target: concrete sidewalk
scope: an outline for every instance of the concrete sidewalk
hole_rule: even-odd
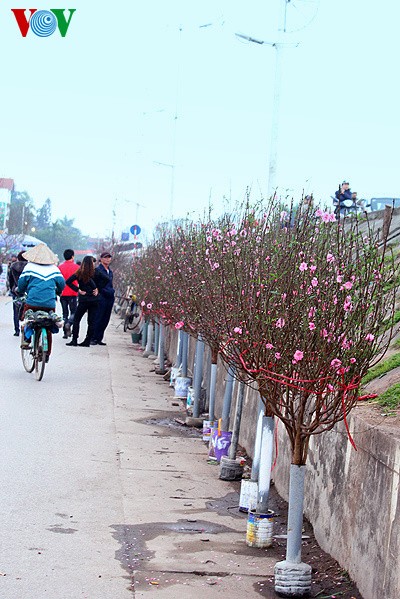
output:
[[[254,598],[276,596],[265,588],[267,580],[271,581],[275,563],[283,558],[282,547],[269,550],[246,547],[247,516],[238,511],[240,482],[219,481],[219,466],[207,464],[208,451],[199,431],[180,426],[174,419],[184,417],[174,398],[174,391],[160,375],[155,374],[153,361],[147,359],[132,345],[130,335],[122,333],[122,327],[109,326],[107,338],[111,371],[111,383],[115,407],[115,418],[125,522],[112,525],[113,535],[121,546],[117,556],[126,572],[127,583],[135,592],[134,597],[139,598],[152,593],[163,599],[213,598],[217,596]]]

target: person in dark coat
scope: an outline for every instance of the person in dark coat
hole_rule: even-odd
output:
[[[108,278],[108,283],[99,292],[99,308],[97,312],[94,328],[94,332],[91,341],[91,345],[107,345],[103,341],[104,333],[109,323],[114,302],[115,292],[113,285],[113,273],[109,266],[113,256],[107,251],[103,251],[100,256],[100,264],[95,270]]]
[[[16,261],[12,261],[8,273],[8,280],[10,292],[13,300],[16,300],[19,296],[17,291],[18,283],[19,278],[24,268],[28,261],[23,257],[23,250],[16,256]],[[20,332],[19,316],[21,305],[14,301],[13,308],[13,320],[15,332],[14,331],[14,336],[19,336]]]
[[[66,285],[78,293],[78,303],[72,327],[72,340],[65,345],[70,346],[76,346],[89,347],[91,338],[93,334],[95,319],[99,304],[99,290],[108,284],[108,279],[103,273],[95,271],[94,264],[92,256],[85,256],[79,269],[66,280]],[[87,311],[87,330],[85,340],[78,344],[80,321]]]
[[[339,219],[340,215],[344,215],[346,212],[346,204],[350,200],[352,200],[352,194],[349,183],[348,181],[343,181],[339,188],[335,193],[335,197],[334,202],[335,209],[334,211],[337,219]]]

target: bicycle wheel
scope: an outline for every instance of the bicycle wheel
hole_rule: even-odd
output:
[[[26,348],[21,348],[22,363],[23,363],[24,368],[28,373],[32,372],[35,366],[34,355],[34,336],[33,334],[31,342],[31,346],[25,349]]]
[[[46,361],[48,353],[48,346],[47,331],[43,326],[37,333],[35,341],[35,376],[38,381],[42,380],[45,368]]]

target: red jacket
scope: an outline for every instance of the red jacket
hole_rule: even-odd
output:
[[[59,269],[61,272],[65,280],[66,280],[72,275],[79,269],[79,265],[78,265],[73,261],[65,261],[59,265]],[[77,296],[78,292],[75,291],[67,285],[62,292],[61,297],[68,296]]]

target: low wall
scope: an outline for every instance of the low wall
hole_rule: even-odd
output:
[[[313,526],[316,538],[322,549],[334,557],[357,585],[364,599],[400,599],[400,432],[396,435],[391,429],[373,424],[362,418],[362,406],[354,409],[349,420],[351,432],[357,447],[357,451],[352,448],[343,424],[339,423],[332,431],[311,438],[306,477],[304,513]],[[239,443],[252,457],[259,399],[257,392],[249,388],[246,390]],[[278,492],[287,500],[290,459],[290,449],[287,435],[282,423],[277,423],[278,455],[273,477]],[[218,368],[216,396],[216,415],[221,417],[226,377],[226,367],[220,362]],[[172,363],[176,356],[176,332],[170,329],[167,335],[167,351]],[[203,386],[207,388],[209,365],[209,350],[205,350]],[[191,338],[189,349],[189,365],[192,372],[196,340]],[[230,422],[233,423],[238,387],[236,382],[234,389]]]
[[[310,448],[306,472],[304,513],[313,526],[316,539],[322,548],[338,561],[356,583],[364,599],[400,599],[400,504],[399,481],[400,459],[400,438],[387,430],[369,424],[355,409],[350,419],[350,429],[358,450],[352,448],[343,424],[339,424],[331,431],[311,438]],[[278,492],[288,500],[288,477],[290,462],[288,437],[280,422],[278,428],[278,458],[273,477]]]

